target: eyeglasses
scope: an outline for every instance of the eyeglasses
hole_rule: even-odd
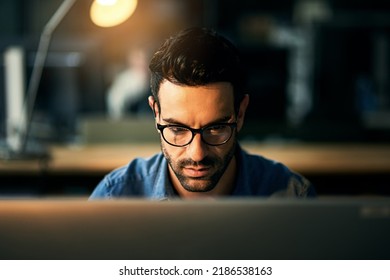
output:
[[[191,143],[196,134],[199,133],[203,142],[207,144],[212,146],[216,146],[224,144],[229,141],[232,135],[233,131],[236,127],[238,123],[217,123],[219,124],[214,124],[198,129],[193,129],[185,126],[175,125],[165,125],[157,124],[157,128],[160,132],[164,140],[169,144],[173,146],[182,147],[187,145]]]

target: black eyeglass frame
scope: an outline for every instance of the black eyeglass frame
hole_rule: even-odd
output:
[[[219,123],[211,124],[199,129],[194,129],[186,126],[180,125],[162,125],[158,123],[157,124],[157,128],[162,136],[165,142],[169,144],[170,145],[178,147],[184,147],[190,144],[193,140],[196,134],[200,134],[201,136],[202,141],[208,145],[213,146],[219,146],[224,144],[228,142],[231,138],[233,134],[234,129],[238,126],[236,122],[232,123]],[[169,127],[175,127],[187,129],[191,131],[192,135],[191,140],[187,143],[183,145],[179,145],[173,144],[169,142],[166,140],[164,135],[163,130]],[[221,143],[215,144],[211,144],[206,141],[203,136],[203,132],[207,129],[214,126],[220,126],[222,125],[227,126],[231,128],[231,132],[229,137],[226,140]]]

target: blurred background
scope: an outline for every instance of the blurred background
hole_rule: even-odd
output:
[[[105,28],[96,26],[88,16],[92,0],[78,0],[54,32],[38,91],[30,134],[41,142],[53,144],[104,143],[128,143],[133,136],[138,140],[156,142],[156,137],[150,137],[150,131],[143,132],[136,127],[131,135],[123,135],[124,125],[149,123],[153,118],[146,101],[149,94],[147,65],[154,50],[169,36],[184,28],[195,26],[211,27],[231,39],[240,50],[248,70],[248,91],[251,97],[244,129],[239,137],[246,141],[324,143],[389,143],[390,135],[390,0],[240,0],[139,0],[134,14],[125,22],[115,27]],[[3,54],[11,46],[21,47],[24,52],[26,84],[30,75],[40,35],[44,26],[62,2],[58,0],[0,0],[0,50]],[[0,138],[5,138],[6,130],[5,71],[3,55],[0,61]]]

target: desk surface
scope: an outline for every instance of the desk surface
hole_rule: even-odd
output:
[[[294,170],[303,174],[334,174],[343,173],[356,174],[367,173],[371,174],[380,173],[390,173],[390,145],[333,144],[265,144],[261,143],[255,144],[244,143],[242,145],[248,152],[261,155],[282,162]],[[52,159],[47,162],[29,161],[0,161],[0,174],[33,174],[43,172],[55,174],[65,174],[106,173],[129,162],[136,157],[148,157],[160,151],[159,145],[147,144],[129,144],[125,145],[99,144],[100,145],[77,146],[55,146],[51,148]]]

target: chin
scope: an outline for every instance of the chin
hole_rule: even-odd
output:
[[[210,182],[196,183],[191,183],[181,182],[183,188],[189,192],[196,192],[203,193],[208,192],[214,189],[216,185]]]

